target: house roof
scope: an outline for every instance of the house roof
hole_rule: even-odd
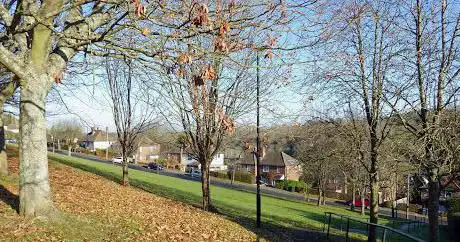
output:
[[[299,165],[299,162],[294,158],[283,152],[281,152],[281,154],[283,158],[284,162],[286,166],[295,166]]]
[[[287,166],[294,166],[298,165],[298,161],[292,157],[288,155],[283,152],[275,151],[269,151],[265,153],[264,157],[263,158],[262,156],[260,161],[261,165],[280,166],[282,167]],[[238,163],[243,164],[249,164],[253,165],[254,163],[254,157],[252,152],[245,152],[243,156]]]
[[[19,128],[20,127],[16,124],[10,124],[6,126],[6,129],[9,130],[18,130]]]
[[[180,148],[176,147],[172,147],[171,149],[161,151],[162,154],[180,154]],[[185,154],[191,154],[193,153],[190,149],[186,148],[185,149],[184,148],[182,152],[185,156]]]
[[[106,132],[105,132],[101,130],[96,130],[87,134],[86,141],[95,142],[102,141],[106,141],[107,139],[107,137]],[[116,138],[112,135],[109,132],[108,139],[110,141],[116,141]]]
[[[141,136],[139,139],[139,146],[145,147],[148,146],[159,145],[147,137],[145,136]]]

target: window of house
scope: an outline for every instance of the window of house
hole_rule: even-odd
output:
[[[276,169],[276,173],[280,173],[280,167],[277,166]]]
[[[246,165],[247,172],[248,171],[250,171],[250,165]]]
[[[269,166],[267,165],[263,165],[263,172],[269,172]]]

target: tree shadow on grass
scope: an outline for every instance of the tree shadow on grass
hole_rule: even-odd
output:
[[[12,208],[17,212],[19,212],[19,196],[10,192],[7,188],[2,185],[0,185],[0,199]]]

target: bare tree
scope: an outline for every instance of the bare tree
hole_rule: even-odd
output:
[[[76,139],[80,138],[83,133],[82,128],[79,122],[75,120],[70,119],[68,120],[62,120],[52,125],[49,131],[49,135],[53,136],[53,140],[59,140],[59,145],[58,149],[60,149],[60,146],[64,144],[65,143],[68,147],[69,151],[71,150],[74,144]]]
[[[136,70],[140,70],[132,60],[116,60],[107,58],[105,61],[108,86],[112,104],[112,110],[117,133],[118,141],[120,145],[122,158],[122,179],[121,183],[126,186],[129,185],[128,172],[128,168],[129,160],[137,149],[138,145],[137,138],[139,134],[144,132],[152,127],[152,113],[147,105],[152,105],[151,99],[147,92],[143,91],[145,87],[141,81],[141,77]]]
[[[459,50],[460,14],[458,10],[458,3],[443,0],[434,5],[418,0],[414,3],[410,2],[404,5],[406,21],[400,23],[401,30],[407,34],[407,41],[410,45],[402,58],[408,64],[405,69],[401,69],[401,82],[397,82],[392,89],[394,95],[399,96],[401,101],[391,107],[395,110],[402,124],[413,136],[412,142],[416,144],[416,150],[407,150],[412,161],[419,166],[424,174],[428,179],[429,199],[428,203],[429,225],[429,240],[434,242],[439,240],[438,224],[439,195],[442,187],[441,177],[455,178],[458,167],[458,125],[457,121],[458,111],[458,96],[460,89],[458,78],[460,73],[459,60]]]
[[[324,47],[320,52],[317,67],[323,79],[327,81],[330,89],[337,93],[336,97],[344,106],[348,101],[360,112],[355,117],[363,117],[366,130],[365,134],[364,153],[362,164],[369,177],[371,196],[371,203],[370,222],[377,223],[379,211],[378,196],[380,180],[381,164],[379,157],[381,145],[390,130],[391,125],[383,120],[393,112],[384,108],[385,104],[383,97],[390,74],[395,68],[394,60],[401,47],[400,38],[393,20],[398,16],[395,3],[391,1],[380,1],[360,3],[352,1],[346,1],[337,5],[329,25],[322,31],[335,34],[326,40]],[[369,241],[376,241],[376,226],[369,226]]]
[[[304,136],[298,148],[298,151],[296,157],[302,163],[304,179],[310,183],[316,185],[318,189],[318,198],[317,205],[319,206],[325,202],[325,194],[332,174],[338,172],[337,160],[341,154],[336,148],[337,148],[339,140],[336,134],[334,125],[322,122],[311,122],[305,125]]]
[[[232,133],[234,129],[234,120],[245,111],[251,110],[251,106],[255,103],[254,92],[255,75],[251,76],[254,54],[259,51],[268,58],[273,56],[272,48],[276,45],[276,37],[270,35],[271,29],[281,25],[282,19],[289,21],[290,17],[286,16],[286,6],[284,2],[255,4],[251,1],[219,1],[215,3],[194,3],[190,9],[191,21],[187,23],[187,27],[175,32],[179,39],[184,36],[184,40],[167,44],[176,60],[166,59],[162,64],[161,76],[165,76],[168,80],[163,89],[163,95],[167,97],[168,117],[178,117],[176,125],[182,127],[187,138],[188,145],[201,165],[202,177],[203,209],[208,210],[211,206],[211,199],[209,185],[209,167],[214,155],[219,151],[226,133]],[[260,87],[267,89],[277,76],[275,74],[270,80]],[[200,36],[196,33],[205,33]]]
[[[0,4],[0,15],[2,26],[0,33],[2,37],[0,48],[0,63],[19,80],[20,92],[20,140],[19,144],[20,170],[20,195],[19,213],[26,216],[51,216],[55,212],[51,199],[51,191],[48,176],[45,115],[46,107],[46,97],[53,84],[61,81],[68,62],[78,53],[88,51],[88,46],[102,43],[114,33],[120,31],[120,23],[129,16],[134,20],[145,12],[139,0],[132,3],[120,0],[107,2],[95,1],[66,1],[62,0],[24,1],[7,0]],[[136,5],[136,10],[132,11],[132,5]],[[90,51],[95,55],[101,51]]]

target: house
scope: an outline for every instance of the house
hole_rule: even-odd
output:
[[[139,137],[138,146],[138,147],[133,157],[138,162],[145,163],[151,161],[153,161],[160,158],[160,144],[158,144],[154,142],[148,138],[144,136],[140,138]]]
[[[103,131],[98,129],[92,129],[91,132],[86,135],[85,143],[85,147],[88,149],[93,151],[97,149],[107,149],[111,147],[116,141],[117,140],[114,136]]]
[[[454,177],[444,177],[440,178],[440,184],[441,186],[439,199],[440,201],[444,201],[448,200],[453,197],[455,198],[459,198],[460,196],[460,181],[459,174],[454,174]],[[428,185],[428,180],[426,177],[422,176],[420,180],[422,184],[422,185],[418,187],[419,192],[420,190],[421,200],[423,201],[427,201],[429,196]]]
[[[196,169],[200,169],[200,165],[196,157],[197,156],[193,154],[191,150],[187,149],[181,149],[177,148],[162,152],[161,156],[165,159],[174,160],[178,162],[176,163],[179,163],[183,170],[185,170],[187,166],[192,167]],[[210,170],[226,170],[227,168],[224,163],[224,154],[220,153],[217,153],[213,158],[210,165]]]
[[[298,181],[301,175],[301,168],[299,162],[294,158],[281,151],[271,151],[265,152],[264,148],[260,160],[261,172],[263,177],[267,178],[270,182],[274,182],[274,180],[294,180]],[[236,169],[242,171],[250,172],[255,174],[255,167],[256,161],[255,156],[253,152],[245,152],[238,162],[237,161]]]
[[[19,129],[18,125],[14,124],[9,124],[11,125],[4,126],[4,130],[7,132],[9,132],[17,134],[19,133]]]

